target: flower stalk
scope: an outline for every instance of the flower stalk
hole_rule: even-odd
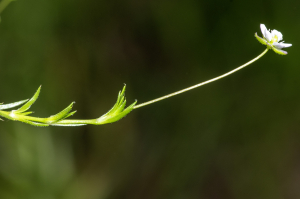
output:
[[[255,36],[260,43],[267,46],[267,49],[266,49],[259,55],[255,58],[248,62],[240,66],[235,69],[228,72],[224,74],[211,79],[195,85],[181,90],[164,96],[138,105],[134,106],[134,110],[135,109],[154,103],[171,97],[185,92],[215,81],[216,81],[232,74],[251,64],[259,59],[264,55],[266,54],[269,49],[271,49],[275,52],[281,55],[286,55],[287,53],[288,52],[282,50],[282,48],[286,48],[292,46],[292,44],[288,44],[281,42],[280,42],[283,38],[282,33],[276,30],[275,29],[270,32],[266,27],[264,24],[260,24],[261,31],[263,35],[263,38],[259,37],[255,32]]]
[[[198,84],[192,86],[181,90],[164,96],[147,102],[134,106],[134,110],[135,109],[151,104],[171,97],[185,92],[191,90],[209,83],[211,83],[218,80],[230,75],[247,66],[251,64],[266,54],[269,49],[267,47],[262,53],[250,61],[224,74],[211,79]]]

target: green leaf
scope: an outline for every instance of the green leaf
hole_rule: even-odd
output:
[[[264,39],[258,36],[256,32],[255,35],[255,36],[258,41],[264,45],[267,45],[267,41]]]
[[[274,48],[276,47],[272,47],[273,51],[278,54],[283,55],[287,55],[288,53],[286,51],[279,49]]]
[[[31,106],[37,99],[39,95],[41,88],[41,86],[40,86],[34,95],[27,103],[17,110],[14,112],[21,113],[27,111]]]
[[[112,123],[117,121],[121,119],[131,112],[133,109],[133,108],[137,102],[136,100],[134,103],[133,103],[124,110],[122,108],[122,112],[118,113],[120,114],[115,115],[112,117],[106,119],[105,123]]]
[[[71,112],[61,119],[62,120],[67,118],[75,114],[77,111],[72,111],[74,112]]]
[[[49,124],[45,124],[36,122],[34,122],[27,120],[19,118],[18,117],[18,121],[22,121],[21,122],[29,124],[34,126],[41,127],[45,127],[49,126]]]
[[[124,96],[126,87],[126,85],[124,85],[122,92],[120,91],[118,95],[117,101],[113,107],[104,115],[103,116],[114,114],[117,109],[119,108],[120,104],[122,104],[125,98]]]
[[[0,106],[0,110],[3,110],[13,108],[22,104],[23,104],[29,100],[27,99],[25,100],[24,100],[12,103],[1,105]]]
[[[24,116],[32,114],[34,112],[22,112],[24,113],[19,113]]]
[[[138,102],[136,101],[125,109],[124,111],[124,109],[126,105],[125,94],[126,84],[123,88],[122,92],[119,92],[118,98],[116,103],[115,104],[112,109],[111,109],[105,114],[97,119],[96,120],[96,124],[103,124],[115,122],[121,119],[133,110],[134,105]]]
[[[70,114],[69,113],[71,110],[73,106],[74,102],[72,102],[69,106],[62,111],[57,114],[52,116],[47,119],[47,123],[51,124],[61,120],[70,116],[74,114],[77,111],[75,111]]]

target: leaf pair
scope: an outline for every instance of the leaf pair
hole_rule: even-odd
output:
[[[126,86],[123,87],[123,90],[119,93],[117,101],[111,110],[104,115],[96,119],[87,120],[69,119],[65,119],[77,113],[75,111],[71,112],[73,106],[75,102],[72,102],[70,105],[60,112],[47,118],[43,118],[28,116],[33,112],[27,112],[32,105],[37,99],[41,89],[41,85],[34,95],[30,100],[24,100],[8,104],[0,105],[0,116],[4,117],[11,120],[24,122],[25,123],[36,126],[50,126],[48,125],[57,126],[80,126],[88,124],[98,125],[115,122],[119,120],[125,116],[132,111],[136,102],[132,104],[124,110],[126,104],[125,95],[125,90]],[[21,105],[24,104],[23,106],[16,110],[9,111],[2,111],[4,110],[16,107]]]
[[[137,102],[138,101],[136,101],[129,106],[124,110],[124,109],[126,105],[125,93],[126,85],[123,88],[123,90],[119,92],[117,101],[113,107],[112,109],[102,116],[97,119],[97,123],[100,124],[112,123],[119,120],[125,116],[133,110],[133,108]]]

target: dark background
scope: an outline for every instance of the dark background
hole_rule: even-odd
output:
[[[169,99],[135,110],[119,122],[100,126],[68,127],[51,127],[43,128],[6,120],[0,123],[0,198],[7,199],[155,199],[201,199],[296,199],[300,198],[300,77],[299,53],[300,0],[288,0],[282,1],[262,0],[117,0],[113,1],[81,0],[20,0],[10,4],[1,16],[0,33],[0,102],[10,103],[31,97],[41,84],[42,90],[39,98],[32,108],[35,116],[47,117],[60,111],[70,103],[76,101],[74,109],[78,111],[73,118],[87,119],[99,117],[112,107],[123,84],[127,85],[126,97],[129,104],[136,99],[141,103],[204,81],[227,72],[259,55],[266,48],[253,37],[255,32],[261,35],[259,24],[264,23],[268,28],[282,31],[285,43],[292,43],[287,56],[281,56],[271,51],[258,61],[235,74],[213,83]]]

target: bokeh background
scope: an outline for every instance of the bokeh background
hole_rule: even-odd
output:
[[[299,56],[300,0],[273,1],[269,0],[116,0],[112,1],[80,0],[20,0],[10,4],[2,14],[0,28],[0,101],[10,103],[31,97],[41,84],[42,90],[39,98],[32,108],[35,116],[46,117],[59,112],[71,102],[76,101],[74,109],[78,111],[73,118],[87,119],[99,117],[111,108],[115,102],[118,92],[125,82],[127,86],[126,97],[130,104],[136,99],[141,103],[184,88],[222,74],[250,60],[262,52],[266,48],[253,37],[255,32],[261,35],[259,25],[263,22],[268,28],[282,31],[285,42],[293,44],[287,56],[280,56],[271,51],[258,61],[239,72],[221,80],[189,92],[133,111],[125,118],[116,123],[100,126],[66,127],[51,127],[43,128],[6,120],[0,123],[0,198],[7,199],[160,199],[257,199],[296,199],[300,198],[300,66]]]

